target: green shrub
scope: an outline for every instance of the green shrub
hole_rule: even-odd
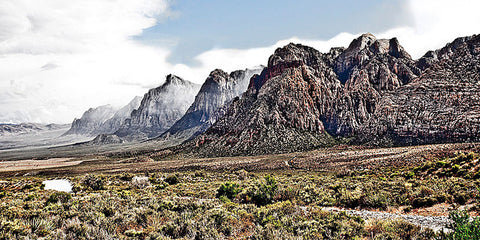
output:
[[[452,211],[449,216],[449,218],[451,221],[449,228],[453,230],[450,234],[445,234],[444,239],[461,240],[476,240],[480,239],[480,218],[475,216],[472,220],[466,211]]]
[[[408,172],[404,174],[405,179],[410,179],[414,177],[415,175],[416,174],[412,171]]]
[[[61,203],[65,203],[69,201],[72,198],[70,193],[62,192],[57,192],[52,194],[51,194],[47,200],[46,199],[46,204],[55,204],[59,202]]]
[[[265,179],[265,183],[259,183],[256,188],[254,192],[252,192],[249,194],[251,198],[256,205],[266,205],[272,203],[274,198],[277,193],[278,187],[276,179],[272,176],[271,175],[267,175],[263,178]]]
[[[231,200],[235,198],[240,191],[244,190],[240,188],[238,184],[230,182],[226,182],[219,187],[217,191],[216,197],[219,198],[222,196],[226,196],[227,198]]]
[[[104,182],[102,178],[98,176],[90,175],[86,175],[83,181],[83,184],[87,187],[93,190],[101,190],[105,189],[104,184]]]

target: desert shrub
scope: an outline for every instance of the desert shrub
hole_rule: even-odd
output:
[[[138,231],[134,229],[130,229],[126,231],[125,230],[125,235],[130,237],[139,238],[143,237],[146,234],[142,231]]]
[[[244,170],[246,169],[242,169],[237,172],[237,173],[239,180],[243,180],[247,179],[248,175],[248,171]]]
[[[177,175],[171,175],[167,177],[167,179],[166,177],[164,181],[170,185],[174,185],[178,183],[179,183],[179,179]]]
[[[83,183],[86,187],[91,189],[94,190],[101,190],[105,189],[105,185],[104,181],[101,177],[93,175],[86,175],[83,181]]]
[[[0,223],[0,236],[5,236],[9,234],[16,235],[25,235],[27,234],[28,226],[25,225],[24,222],[19,220],[20,219],[16,219],[12,221],[3,221],[3,219]],[[14,239],[13,235],[8,237],[4,238],[1,239]]]
[[[453,230],[451,233],[445,234],[443,235],[442,239],[463,240],[476,240],[480,239],[480,218],[475,216],[472,220],[466,211],[453,211],[449,214],[449,218],[451,222],[448,227]]]
[[[148,177],[142,176],[136,176],[132,178],[131,182],[132,186],[139,189],[143,189],[148,187],[150,186],[150,182]]]
[[[222,196],[226,196],[228,199],[232,200],[236,197],[238,193],[242,191],[243,189],[240,188],[238,184],[230,182],[227,182],[223,184],[217,189],[217,192],[216,197],[219,198]]]
[[[121,173],[123,174],[119,175],[119,179],[123,181],[126,181],[127,182],[132,180],[133,176],[131,173]]]
[[[264,183],[262,182],[257,185],[255,190],[250,192],[249,194],[251,198],[256,205],[266,205],[272,203],[274,198],[277,193],[278,187],[276,179],[272,176],[267,174],[264,178],[265,182]]]
[[[408,172],[404,174],[405,179],[412,179],[415,175],[416,174],[412,171]]]
[[[45,219],[35,218],[30,221],[30,227],[33,233],[35,233],[40,236],[45,236],[49,234],[49,232],[53,230],[54,228],[54,224],[50,221]]]
[[[411,203],[412,207],[416,208],[427,207],[433,206],[436,202],[437,204],[437,200],[436,198],[428,197],[420,197],[413,199]]]
[[[435,234],[432,230],[426,229],[422,230],[421,227],[405,221],[396,219],[394,220],[371,220],[365,225],[365,229],[368,235],[374,239],[435,239]]]
[[[56,192],[52,194],[51,194],[47,200],[46,199],[46,204],[55,204],[59,202],[61,203],[65,203],[69,201],[72,198],[70,193],[62,192]]]

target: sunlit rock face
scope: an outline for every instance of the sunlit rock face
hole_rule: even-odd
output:
[[[200,89],[200,85],[192,83],[174,75],[168,75],[164,84],[160,87],[149,90],[144,96],[138,109],[132,111],[130,117],[124,123],[120,129],[114,134],[128,140],[135,140],[151,138],[158,136],[167,130],[178,120],[183,116],[189,107],[194,101],[196,95]]]
[[[224,115],[226,109],[234,98],[242,95],[247,89],[250,79],[254,74],[258,74],[263,70],[262,66],[255,68],[235,71],[229,74],[219,69],[212,71],[203,84],[195,98],[195,100],[189,108],[184,116],[179,120],[157,140],[164,140],[180,142],[187,140],[202,133],[213,124],[216,120]]]

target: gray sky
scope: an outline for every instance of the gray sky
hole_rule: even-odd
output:
[[[398,37],[399,41],[413,57],[418,58],[428,50],[440,48],[457,37],[480,33],[480,15],[476,12],[480,7],[480,2],[471,0],[421,0],[401,1],[393,0],[350,1],[279,0],[275,1],[165,0],[1,0],[0,5],[0,122],[20,122],[67,123],[80,116],[88,108],[106,104],[120,106],[129,102],[134,96],[142,95],[150,88],[160,85],[167,74],[173,73],[193,82],[202,83],[210,71],[216,68],[232,71],[266,63],[268,58],[276,48],[292,42],[307,44],[324,52],[335,46],[346,46],[361,33],[370,32],[381,38]]]

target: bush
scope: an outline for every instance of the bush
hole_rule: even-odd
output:
[[[445,235],[444,239],[467,240],[476,240],[480,239],[480,218],[476,217],[471,220],[470,221],[470,217],[466,211],[454,211],[450,213],[449,218],[451,221],[449,228],[453,230],[451,233]]]
[[[180,182],[179,181],[179,180],[177,175],[171,175],[167,177],[167,179],[166,177],[164,181],[170,185],[174,185]]]
[[[90,175],[86,175],[83,181],[83,184],[87,187],[93,190],[101,190],[105,189],[104,186],[104,182],[102,178],[98,176]]]
[[[249,194],[251,198],[256,205],[266,205],[272,203],[274,198],[277,193],[278,187],[276,179],[272,176],[271,175],[267,175],[263,178],[265,179],[265,183],[259,183],[256,188],[254,192],[252,192]]]
[[[217,191],[216,197],[219,198],[222,196],[226,196],[227,198],[231,200],[235,198],[240,191],[244,190],[240,188],[238,184],[230,182],[226,182],[219,187]]]
[[[59,202],[61,203],[65,203],[69,201],[72,197],[71,197],[70,193],[62,192],[58,192],[51,194],[47,200],[46,199],[46,204],[51,204],[49,203],[55,204]]]

